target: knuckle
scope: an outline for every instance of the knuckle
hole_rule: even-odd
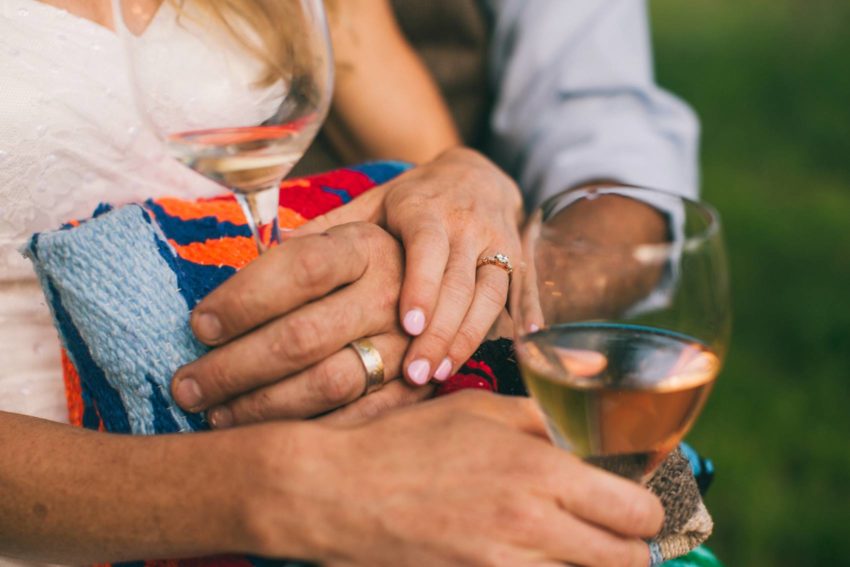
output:
[[[242,398],[231,405],[231,410],[236,421],[240,423],[252,423],[262,421],[271,417],[273,405],[273,400],[269,392],[265,391],[260,391]]]
[[[316,374],[311,377],[316,395],[320,403],[329,407],[336,407],[344,404],[348,402],[356,396],[358,387],[355,381],[351,377],[351,373],[347,373],[336,368],[332,365],[321,365],[317,370]]]
[[[377,241],[385,241],[392,240],[391,236],[377,224],[365,222],[357,222],[354,226],[361,235],[366,238],[374,239]]]
[[[397,278],[386,282],[382,285],[374,297],[375,306],[379,314],[388,318],[390,324],[396,323],[396,309],[399,303],[400,289],[400,285]]]
[[[412,191],[404,191],[399,198],[395,200],[392,210],[396,212],[399,218],[406,218],[410,217],[417,218],[421,216],[422,211],[426,204],[426,200],[423,194],[415,193]]]
[[[295,314],[288,317],[279,324],[272,343],[269,349],[274,356],[280,358],[289,358],[300,360],[311,358],[319,348],[322,334],[317,322],[309,317]]]
[[[480,424],[480,418],[476,414],[476,409],[485,411],[490,407],[491,399],[495,397],[490,392],[486,392],[478,389],[466,389],[459,392],[454,393],[442,402],[442,406],[448,415],[444,418],[449,422],[461,427],[468,427],[473,424]],[[455,430],[451,426],[447,430]]]
[[[302,249],[295,259],[295,264],[293,267],[293,275],[296,285],[308,289],[313,289],[326,285],[331,276],[332,269],[331,263],[327,260],[327,256],[314,247]]]
[[[427,244],[429,248],[434,247],[441,251],[447,251],[449,248],[449,243],[445,228],[442,222],[436,218],[430,215],[426,218],[421,218],[422,212],[422,207],[417,207],[418,211],[415,214],[419,215],[420,219],[409,231],[407,241],[423,244]]]
[[[457,273],[456,271],[448,271],[445,276],[443,282],[444,291],[455,301],[459,301],[465,299],[471,299],[475,289],[475,279],[470,275]]]
[[[404,257],[402,245],[392,237],[387,236],[388,240],[381,242],[373,256],[380,262],[384,272],[400,285],[400,276],[403,271],[403,259]]]
[[[645,528],[651,529],[652,518],[651,517],[651,510],[644,499],[630,498],[622,502],[620,514],[624,525],[633,526],[637,529]]]

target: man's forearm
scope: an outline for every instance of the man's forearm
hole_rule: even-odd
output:
[[[666,220],[660,212],[651,206],[634,199],[609,193],[592,200],[588,199],[581,200],[564,209],[549,221],[550,226],[557,227],[559,236],[557,243],[549,251],[550,261],[560,268],[559,277],[565,280],[564,288],[571,290],[558,301],[559,316],[572,320],[588,318],[616,316],[647,295],[659,282],[663,273],[663,262],[640,262],[633,253],[639,245],[665,243],[667,228]],[[604,187],[610,184],[602,183],[594,186]]]
[[[69,563],[85,563],[210,555],[219,553],[255,551],[251,522],[247,520],[251,489],[262,466],[259,457],[263,452],[246,450],[248,436],[264,428],[242,429],[229,432],[149,437],[134,437],[91,432],[23,416],[0,412],[0,554],[33,560]]]

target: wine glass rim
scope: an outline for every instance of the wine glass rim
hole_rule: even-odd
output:
[[[591,195],[617,194],[635,198],[657,208],[658,204],[653,204],[650,199],[641,199],[633,193],[643,194],[648,197],[656,196],[676,201],[698,212],[706,222],[706,226],[700,229],[693,234],[685,235],[673,242],[649,243],[621,246],[627,248],[637,248],[651,250],[658,250],[679,249],[690,250],[698,247],[718,236],[720,229],[720,215],[716,208],[709,203],[665,190],[642,186],[622,184],[573,188],[555,195],[544,201],[537,209],[545,218],[578,200],[587,198]],[[634,195],[627,195],[630,191]]]

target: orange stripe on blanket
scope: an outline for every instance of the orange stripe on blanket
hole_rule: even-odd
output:
[[[82,392],[79,374],[63,347],[61,351],[61,360],[69,420],[70,424],[75,426],[82,427],[83,423],[84,403],[82,397]]]
[[[246,223],[245,217],[239,205],[233,200],[213,200],[197,202],[187,201],[171,198],[162,198],[155,201],[170,216],[185,220],[194,220],[206,217],[214,217],[220,222],[230,222],[241,226]]]
[[[241,208],[234,200],[217,198],[195,202],[189,202],[171,198],[163,198],[155,201],[168,215],[183,220],[194,220],[212,216],[219,222],[228,222],[238,225],[246,225],[246,220]],[[288,229],[296,228],[306,222],[305,218],[295,210],[280,206],[279,213],[281,228]],[[298,186],[293,181],[292,186]]]
[[[298,188],[310,187],[312,184],[309,179],[301,178],[294,179],[288,179],[281,182],[280,187],[281,190],[285,190],[289,189]]]
[[[285,230],[288,229],[294,229],[299,227],[307,222],[307,219],[298,212],[292,209],[284,207],[279,207],[279,220],[281,228]]]
[[[204,242],[196,242],[185,245],[179,245],[173,240],[168,241],[181,258],[197,264],[213,266],[228,266],[239,270],[257,257],[257,249],[253,238],[245,237],[224,237],[219,239],[211,239]]]

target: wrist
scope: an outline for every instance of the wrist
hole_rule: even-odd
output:
[[[311,422],[288,422],[238,429],[241,435],[233,441],[243,448],[241,452],[245,456],[234,474],[239,478],[238,496],[234,500],[240,525],[240,551],[263,556],[294,558],[317,561],[327,558],[334,545],[332,521],[340,500],[332,495],[337,482],[331,465],[337,453],[327,447],[336,430]]]

